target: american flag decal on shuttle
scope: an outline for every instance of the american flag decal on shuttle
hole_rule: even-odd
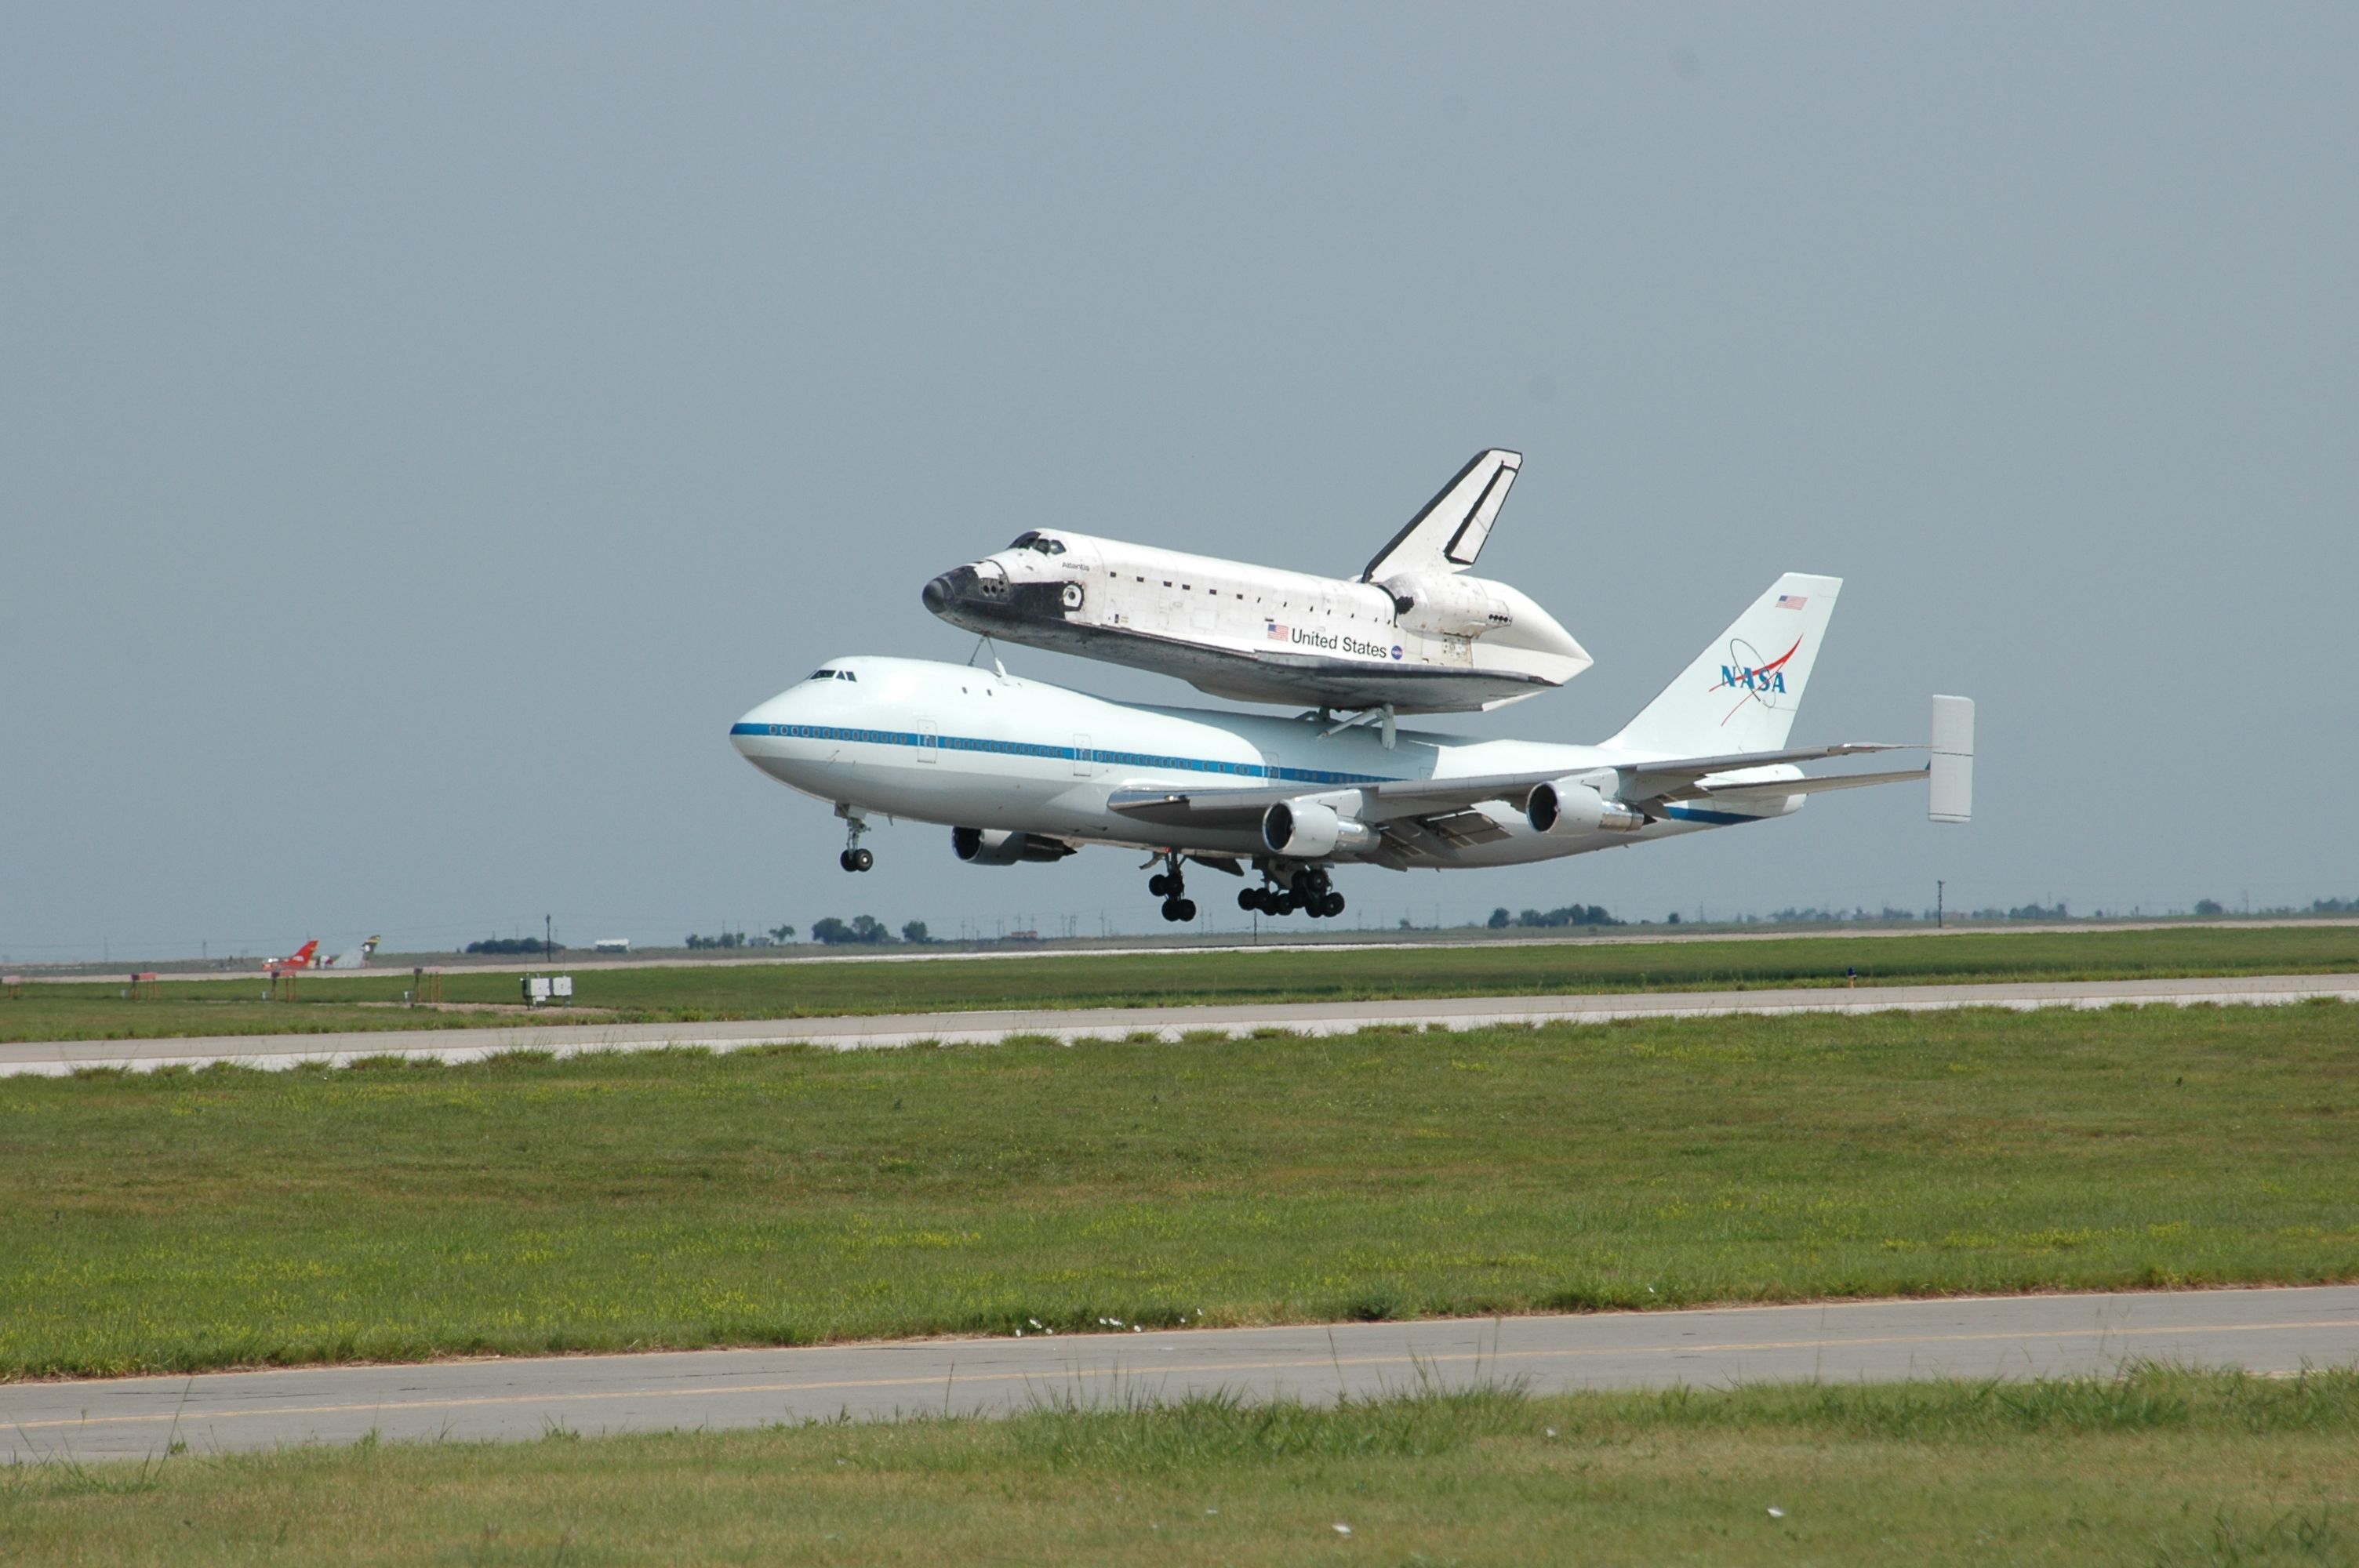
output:
[[[1281,623],[1268,622],[1266,633],[1268,640],[1285,642],[1289,639],[1289,629]]]

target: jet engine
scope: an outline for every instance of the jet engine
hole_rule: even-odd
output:
[[[1482,580],[1442,572],[1420,571],[1395,575],[1379,585],[1392,598],[1399,624],[1406,629],[1441,635],[1472,638],[1513,623],[1513,612],[1506,598]]]
[[[1375,845],[1377,832],[1362,821],[1342,816],[1332,807],[1314,801],[1274,803],[1264,814],[1261,829],[1263,843],[1273,853],[1297,859],[1317,860],[1340,849],[1356,851]]]
[[[1535,830],[1544,834],[1568,836],[1597,832],[1633,832],[1646,826],[1647,816],[1618,800],[1607,798],[1592,784],[1571,776],[1535,786],[1527,801],[1526,816]]]
[[[955,827],[951,835],[953,851],[960,861],[980,865],[1010,865],[1026,861],[1055,861],[1076,852],[1074,846],[1060,839],[1004,830]]]

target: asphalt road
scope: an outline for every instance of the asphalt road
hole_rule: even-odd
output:
[[[1087,1335],[291,1369],[182,1377],[0,1385],[0,1462],[133,1457],[158,1454],[178,1440],[196,1453],[354,1441],[374,1431],[386,1440],[533,1439],[559,1428],[579,1433],[739,1427],[810,1420],[938,1414],[1000,1415],[1049,1399],[1099,1402],[1216,1390],[1320,1400],[1419,1387],[1515,1379],[1536,1392],[1795,1380],[1841,1381],[2103,1374],[2136,1360],[2237,1367],[2269,1375],[2359,1362],[2359,1286],[1919,1301],[1325,1326]]]
[[[1374,1025],[1450,1028],[1563,1022],[1601,1022],[1631,1018],[1941,1010],[1978,1006],[2028,1010],[2050,1007],[2100,1008],[2125,1004],[2283,1004],[2323,997],[2359,1001],[2359,974],[1866,988],[1423,999],[1302,1003],[1242,1003],[1156,1008],[964,1012],[679,1023],[524,1025],[492,1028],[0,1044],[0,1075],[69,1073],[81,1067],[200,1065],[227,1062],[277,1070],[306,1062],[341,1063],[369,1055],[429,1056],[454,1063],[519,1049],[572,1052],[695,1046],[724,1050],[753,1044],[800,1042],[841,1050],[920,1043],[989,1044],[1019,1034],[1072,1041],[1147,1033],[1175,1040],[1193,1031],[1240,1034],[1267,1028],[1309,1034],[1345,1033]]]

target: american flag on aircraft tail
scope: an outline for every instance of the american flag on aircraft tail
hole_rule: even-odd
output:
[[[1807,602],[1807,597],[1788,594],[1780,596],[1776,601],[1776,608],[1799,611],[1804,608]]]

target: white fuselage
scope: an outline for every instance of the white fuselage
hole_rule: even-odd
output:
[[[1382,583],[1298,573],[1058,530],[1027,534],[1024,542],[937,577],[924,589],[924,603],[938,616],[976,633],[1174,675],[1212,694],[1243,700],[1424,712],[1494,708],[1560,685],[1591,665],[1591,657],[1563,627],[1527,596],[1507,585],[1441,569],[1405,572]]]
[[[810,678],[754,708],[733,727],[733,741],[749,762],[782,784],[853,811],[970,828],[1015,831],[1068,840],[1246,857],[1266,853],[1252,829],[1145,823],[1109,808],[1116,790],[1288,787],[1352,813],[1355,786],[1379,781],[1556,772],[1570,774],[1649,760],[1653,753],[1518,741],[1473,741],[1402,729],[1392,747],[1364,728],[1330,732],[1312,720],[1114,702],[983,668],[899,658],[862,656],[831,661],[827,678]],[[1478,808],[1500,831],[1448,849],[1433,864],[1473,867],[1529,862],[1788,814],[1802,804],[1799,795],[1735,809],[1679,805],[1638,831],[1542,835],[1516,808],[1496,801]]]

